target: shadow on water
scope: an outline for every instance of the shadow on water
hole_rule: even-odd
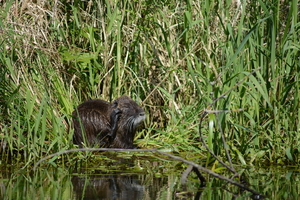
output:
[[[246,191],[242,191],[236,186],[228,184],[221,180],[205,175],[207,182],[205,187],[201,187],[196,175],[191,173],[185,186],[180,183],[180,178],[182,170],[187,166],[177,163],[166,166],[166,161],[161,161],[146,157],[137,159],[111,159],[107,162],[80,162],[75,163],[67,167],[55,167],[48,164],[39,167],[37,171],[20,171],[13,165],[0,166],[0,199],[89,199],[114,199],[118,200],[129,199],[134,200],[139,199],[143,200],[166,199],[212,199],[216,200],[221,199],[247,199],[251,200],[251,193]],[[298,172],[294,171],[284,170],[281,168],[271,168],[267,170],[252,168],[240,169],[239,173],[243,175],[252,188],[266,195],[267,199],[297,199],[300,186],[300,181],[298,177]]]
[[[72,172],[72,176],[71,180],[73,187],[74,195],[75,199],[102,199],[123,200],[132,199],[130,200],[151,199],[157,199],[157,193],[160,193],[161,188],[166,182],[169,179],[165,177],[154,177],[152,172],[147,173],[147,170],[142,170],[136,167],[137,162],[145,162],[141,165],[149,164],[148,159],[144,160],[126,159],[114,157],[113,159],[105,163],[106,167],[101,170],[97,169],[97,165],[89,166],[79,164]]]
[[[144,192],[144,188],[140,181],[135,177],[131,176],[113,175],[94,175],[90,176],[82,176],[84,177],[76,176],[72,177],[71,181],[72,181],[74,191],[78,199],[118,199],[122,200],[129,199],[135,200],[142,199]]]

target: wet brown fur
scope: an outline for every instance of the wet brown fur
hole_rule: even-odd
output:
[[[136,148],[133,144],[133,139],[135,135],[136,129],[141,122],[145,119],[145,112],[137,103],[127,96],[122,96],[111,103],[98,99],[86,101],[77,107],[72,114],[73,118],[74,135],[73,138],[74,143],[80,146],[95,147],[118,148]]]

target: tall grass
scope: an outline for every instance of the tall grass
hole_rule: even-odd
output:
[[[234,87],[232,91],[217,102],[212,109],[233,111],[210,115],[202,129],[210,148],[225,161],[225,153],[219,130],[224,133],[235,163],[242,164],[299,162],[299,74],[299,1],[244,1],[239,4],[229,0],[219,1],[130,1],[126,0],[104,1],[76,1],[63,1],[46,2],[16,1],[1,2],[0,35],[1,94],[0,141],[2,145],[1,156],[6,159],[8,153],[28,164],[46,154],[73,147],[72,142],[71,113],[75,106],[90,98],[102,98],[109,101],[123,94],[127,94],[142,104],[149,114],[146,123],[147,129],[138,134],[136,140],[139,146],[147,148],[155,147],[168,148],[178,151],[191,151],[203,158],[208,158],[199,140],[198,127],[201,112],[219,96]],[[235,85],[254,70],[261,68],[241,84]],[[244,111],[232,112],[239,109]]]

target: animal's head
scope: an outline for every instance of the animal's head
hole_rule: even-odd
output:
[[[122,96],[114,101],[113,103],[113,107],[118,108],[120,112],[120,114],[119,125],[124,127],[125,125],[129,130],[134,131],[135,131],[136,127],[142,123],[140,122],[143,122],[145,118],[145,112],[137,103],[127,96]]]

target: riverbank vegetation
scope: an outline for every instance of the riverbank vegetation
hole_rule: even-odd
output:
[[[148,114],[144,129],[137,134],[135,142],[142,148],[157,148],[178,152],[188,159],[196,159],[211,164],[215,161],[203,146],[199,139],[199,122],[204,111],[208,113],[200,127],[204,138],[208,146],[217,156],[226,161],[225,149],[221,135],[225,136],[233,164],[239,165],[276,164],[299,164],[300,130],[299,89],[300,53],[299,36],[300,32],[299,5],[298,0],[284,1],[215,1],[137,1],[122,0],[104,1],[8,1],[1,1],[0,18],[0,145],[1,163],[13,159],[31,166],[41,158],[49,154],[76,147],[72,143],[71,113],[76,106],[87,99],[98,98],[110,101],[124,94],[129,96],[143,106]]]

